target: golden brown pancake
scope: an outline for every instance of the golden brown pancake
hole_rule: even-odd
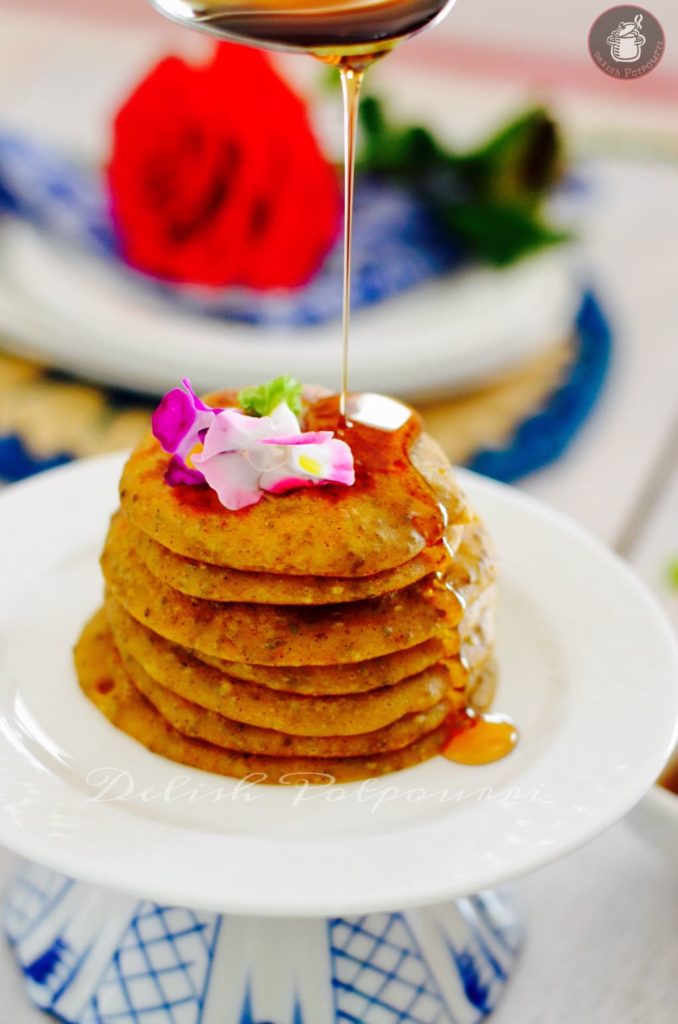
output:
[[[164,719],[183,735],[203,740],[226,749],[271,756],[340,757],[364,756],[403,748],[436,728],[448,717],[452,709],[452,703],[445,698],[428,710],[406,715],[389,725],[369,733],[333,736],[300,736],[245,724],[208,710],[174,693],[151,678],[134,659],[122,658],[134,685],[154,706]]]
[[[455,588],[465,600],[470,601],[497,579],[497,557],[489,532],[483,522],[477,518],[463,528],[462,536],[453,560],[450,572]]]
[[[494,698],[498,679],[498,671],[496,659],[491,651],[482,661],[478,661],[469,671],[469,690],[471,694],[469,704],[476,712],[483,712],[489,709]]]
[[[372,575],[354,578],[298,576],[240,571],[196,561],[174,553],[137,528],[125,517],[118,515],[122,522],[118,529],[125,532],[132,546],[149,571],[165,584],[189,596],[220,602],[246,602],[289,605],[324,605],[361,600],[401,589],[444,567],[449,559],[449,550],[441,543],[425,549],[404,565]]]
[[[112,723],[152,751],[173,761],[218,774],[241,778],[251,777],[261,783],[298,783],[304,781],[319,783],[353,781],[396,771],[428,759],[438,753],[450,731],[446,723],[403,749],[373,756],[337,759],[327,758],[279,758],[238,753],[181,734],[170,725],[132,683],[113,642],[104,612],[100,611],[87,624],[75,649],[75,658],[79,681],[84,692]]]
[[[417,511],[414,506],[403,509],[402,500],[389,502],[389,487],[374,473],[350,488],[334,485],[296,490],[280,495],[265,494],[259,503],[235,512],[226,510],[210,487],[168,487],[164,478],[170,459],[151,435],[142,441],[125,465],[120,486],[121,505],[129,520],[168,549],[196,561],[247,571],[289,575],[355,577],[370,576],[405,564],[422,552],[428,543],[417,527]],[[449,525],[467,522],[470,512],[443,451],[424,433],[412,444],[410,459],[444,507]]]
[[[137,620],[171,641],[221,659],[276,665],[335,664],[365,660],[408,648],[440,635],[461,620],[462,608],[454,594],[427,578],[400,591],[369,600],[329,606],[297,607],[210,602],[186,596],[168,587],[153,576],[118,532],[118,520],[112,524],[101,561],[104,577],[114,595]]]
[[[457,654],[458,650],[458,637],[455,632],[451,637],[426,641],[412,648],[366,661],[341,665],[284,667],[266,666],[226,661],[177,646],[179,657],[191,656],[208,664],[224,674],[274,689],[293,693],[324,696],[367,692],[399,682]],[[135,656],[145,664],[152,664],[169,642],[132,617],[117,600],[109,598],[106,605],[119,645],[124,649],[142,651]]]
[[[494,611],[496,603],[496,586],[493,584],[486,588],[469,603],[459,628],[461,654],[466,665],[470,668],[484,660],[488,653],[493,649],[495,637]]]
[[[364,694],[316,697],[290,694],[231,678],[200,662],[170,643],[157,642],[150,644],[142,631],[127,631],[123,636],[117,632],[119,618],[115,612],[115,604],[108,600],[107,608],[117,645],[124,660],[131,657],[155,680],[176,694],[203,707],[240,722],[296,735],[319,736],[352,735],[376,731],[410,713],[429,710],[448,695],[453,681],[444,666],[435,666],[392,686]],[[134,667],[127,663],[128,670],[134,678]]]

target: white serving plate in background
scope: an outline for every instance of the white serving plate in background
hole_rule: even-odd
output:
[[[75,374],[112,385],[160,395],[187,374],[198,391],[211,391],[228,377],[229,385],[237,388],[285,372],[336,390],[340,373],[341,322],[289,330],[274,330],[213,318],[186,310],[102,259],[46,235],[22,221],[6,219],[0,225],[0,328],[4,346]],[[461,389],[498,374],[570,333],[581,292],[572,269],[572,254],[566,248],[540,254],[501,271],[479,266],[445,276],[353,315],[351,341],[351,386],[358,390],[391,392],[409,398]]]

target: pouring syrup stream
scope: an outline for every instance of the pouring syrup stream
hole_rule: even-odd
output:
[[[344,112],[344,242],[343,267],[342,342],[341,385],[339,409],[341,421],[345,423],[346,418],[349,382],[349,341],[350,325],[352,237],[357,126],[360,93],[365,71],[349,65],[342,65],[339,69],[341,78]]]

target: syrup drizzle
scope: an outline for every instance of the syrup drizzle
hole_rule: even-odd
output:
[[[432,588],[441,592],[440,608],[449,616],[448,630],[457,630],[459,621],[459,605],[464,611],[467,603],[463,594],[450,578],[449,570],[456,553],[455,545],[447,540],[448,516],[444,504],[438,500],[431,487],[410,461],[410,449],[423,430],[422,418],[411,408],[391,398],[376,394],[349,395],[344,405],[341,395],[318,400],[307,413],[307,430],[330,429],[347,442],[353,451],[356,473],[356,487],[371,487],[410,511],[412,524],[429,546],[443,541],[446,551],[446,564],[432,575]],[[457,711],[450,719],[448,735],[441,752],[448,760],[464,764],[486,764],[507,756],[515,747],[518,737],[517,728],[508,716],[491,713],[480,713],[468,706],[460,715]],[[462,656],[448,667],[451,689],[465,692],[468,685],[468,668]]]

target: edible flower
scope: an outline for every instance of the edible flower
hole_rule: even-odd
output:
[[[265,493],[280,494],[294,489],[332,483],[350,486],[356,481],[351,448],[330,431],[302,431],[297,417],[286,401],[279,401],[268,415],[248,415],[236,408],[212,409],[195,396],[188,380],[183,380],[182,388],[174,389],[165,396],[153,418],[153,432],[165,451],[174,456],[165,479],[169,485],[205,483],[215,491],[222,505],[233,511],[258,503]],[[267,407],[265,398],[268,393],[279,395],[281,388],[279,379],[257,390],[259,408]],[[290,398],[294,400],[290,385]]]
[[[165,477],[170,486],[182,484],[199,484],[204,482],[204,475],[190,465],[190,456],[192,452],[200,450],[205,433],[214,418],[221,410],[207,406],[194,392],[188,378],[184,378],[180,387],[172,389],[162,399],[152,417],[152,432],[165,451],[174,456]]]

